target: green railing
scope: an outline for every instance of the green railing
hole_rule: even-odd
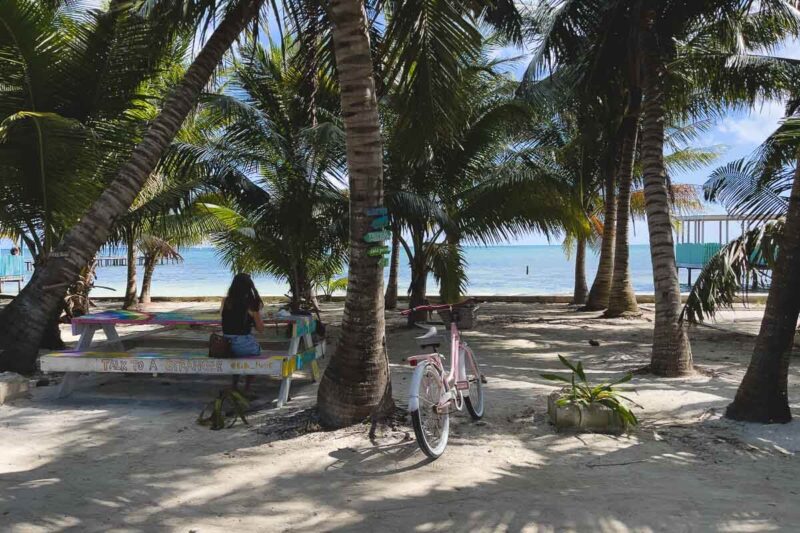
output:
[[[721,249],[722,245],[718,243],[681,243],[676,245],[676,261],[678,266],[703,266]]]

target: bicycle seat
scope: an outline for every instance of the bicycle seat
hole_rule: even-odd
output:
[[[443,342],[443,336],[439,334],[439,333],[436,327],[430,327],[424,335],[416,337],[416,340],[420,348],[429,348],[427,347],[438,348]]]

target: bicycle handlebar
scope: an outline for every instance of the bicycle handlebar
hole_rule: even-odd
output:
[[[473,297],[464,301],[454,304],[448,304],[426,305],[419,306],[405,310],[401,311],[401,315],[406,316],[413,312],[422,311],[432,311],[446,309],[450,309],[462,306],[469,304],[473,304],[477,302]]]

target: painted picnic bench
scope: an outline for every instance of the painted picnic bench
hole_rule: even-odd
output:
[[[46,354],[38,358],[42,372],[66,372],[58,395],[63,398],[71,393],[80,372],[109,373],[192,374],[213,375],[267,375],[281,378],[278,406],[284,405],[289,399],[289,390],[293,374],[298,370],[310,369],[314,380],[320,379],[317,358],[324,356],[324,341],[315,345],[313,338],[318,322],[309,316],[267,317],[264,324],[291,327],[288,349],[280,351],[263,351],[260,357],[232,359],[209,358],[205,352],[182,349],[171,350],[124,351],[116,328],[117,324],[157,325],[162,327],[151,333],[158,333],[178,328],[219,328],[221,324],[218,314],[196,314],[176,311],[155,313],[113,310],[82,316],[73,320],[73,333],[80,336],[76,350]],[[114,351],[89,350],[95,333],[100,329],[104,331]]]

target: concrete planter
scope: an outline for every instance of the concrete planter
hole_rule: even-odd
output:
[[[615,434],[625,433],[626,428],[624,422],[618,413],[601,404],[594,404],[587,406],[572,404],[561,406],[556,405],[556,401],[563,396],[564,391],[555,391],[548,398],[548,419],[558,430]]]

